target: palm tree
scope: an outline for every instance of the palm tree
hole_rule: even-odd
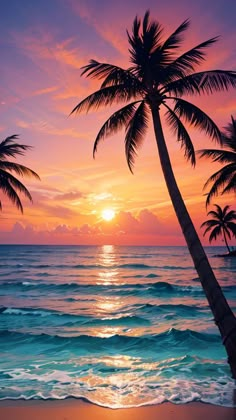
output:
[[[137,16],[134,20],[131,34],[127,32],[130,49],[131,68],[125,69],[114,65],[93,60],[83,67],[82,75],[93,78],[103,79],[100,89],[91,94],[74,107],[71,113],[79,112],[120,103],[126,104],[111,115],[101,128],[95,140],[93,154],[95,155],[99,143],[106,137],[117,132],[124,127],[126,131],[125,138],[125,149],[128,166],[132,170],[137,151],[141,144],[148,127],[148,119],[151,114],[161,166],[169,193],[177,216],[202,285],[218,326],[226,348],[233,377],[236,379],[236,319],[225,298],[212,270],[185,205],[174,176],[161,122],[160,109],[165,108],[167,120],[184,150],[186,158],[195,166],[195,153],[191,139],[184,125],[183,120],[203,131],[213,139],[219,142],[221,138],[220,131],[210,117],[199,108],[182,97],[185,95],[217,92],[236,86],[236,72],[219,70],[195,72],[195,67],[205,59],[205,49],[215,43],[218,38],[211,38],[177,57],[176,53],[181,46],[183,34],[189,26],[189,21],[185,20],[166,40],[162,40],[162,26],[156,21],[150,21],[149,10],[141,21]]]
[[[228,205],[222,209],[219,205],[215,204],[216,211],[210,211],[206,214],[209,216],[212,216],[213,218],[202,223],[201,227],[206,227],[204,235],[210,231],[211,231],[209,238],[210,244],[214,240],[216,240],[218,236],[223,236],[225,244],[230,254],[230,249],[228,244],[227,237],[231,240],[231,234],[236,237],[236,223],[233,221],[236,220],[236,211],[232,210],[229,211],[230,206]]]
[[[24,194],[32,203],[32,199],[31,195],[27,189],[16,177],[12,175],[12,172],[18,175],[23,176],[32,176],[38,179],[40,179],[37,173],[36,173],[27,167],[17,163],[8,160],[8,157],[12,157],[14,158],[18,155],[23,155],[26,150],[30,149],[30,146],[24,145],[14,141],[18,139],[18,135],[13,135],[8,137],[0,143],[0,189],[19,210],[23,213],[23,207],[21,201],[19,197],[18,192]],[[2,210],[2,203],[0,199],[0,210]]]
[[[205,149],[199,151],[201,157],[208,157],[212,158],[213,162],[225,163],[226,165],[211,176],[204,185],[204,189],[207,188],[210,183],[213,183],[212,187],[207,195],[206,206],[209,205],[213,196],[217,196],[220,190],[222,190],[221,194],[232,192],[236,192],[236,121],[231,115],[231,121],[225,129],[225,133],[222,133],[221,145],[227,148],[222,150],[218,149]]]

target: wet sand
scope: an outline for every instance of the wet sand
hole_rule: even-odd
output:
[[[136,408],[120,409],[112,409],[100,407],[80,400],[72,399],[49,401],[26,401],[20,400],[16,401],[10,400],[0,401],[0,419],[3,420],[148,420],[203,420],[207,419],[218,420],[236,420],[236,408],[229,408],[200,403],[193,403],[178,405],[170,403],[165,403],[158,405],[148,406]]]

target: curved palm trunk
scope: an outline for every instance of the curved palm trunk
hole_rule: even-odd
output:
[[[230,250],[227,240],[224,228],[223,229],[223,233],[225,244],[228,250],[228,253],[230,253]]]
[[[155,103],[151,103],[150,106],[152,114],[156,139],[161,165],[169,193],[175,211],[184,236],[196,270],[198,274],[210,307],[214,316],[214,320],[220,331],[223,343],[226,349],[228,357],[228,362],[230,366],[233,378],[236,379],[236,319],[226,300],[213,272],[188,212],[178,187],[173,173],[168,151],[163,134],[158,107]]]

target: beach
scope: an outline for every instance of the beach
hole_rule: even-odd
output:
[[[78,420],[158,420],[203,420],[207,419],[218,420],[236,420],[236,409],[232,408],[222,407],[199,403],[194,403],[179,405],[168,403],[157,405],[141,407],[137,408],[121,409],[114,410],[101,407],[81,401],[71,399],[61,401],[2,401],[0,404],[0,420]]]

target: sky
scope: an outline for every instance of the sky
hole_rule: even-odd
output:
[[[219,34],[219,41],[209,49],[206,62],[201,66],[201,70],[215,69],[236,70],[236,35],[235,26],[236,0],[167,0],[163,1],[153,0],[121,0],[117,2],[105,0],[0,0],[1,11],[0,18],[0,128],[1,140],[13,134],[19,134],[19,142],[32,146],[23,157],[19,157],[17,161],[31,168],[40,175],[41,181],[27,178],[22,179],[33,197],[33,204],[22,197],[24,211],[23,215],[0,193],[3,208],[0,218],[0,243],[57,244],[109,244],[132,245],[186,245],[168,195],[160,166],[152,125],[138,154],[132,175],[129,170],[125,158],[123,131],[101,143],[95,159],[91,155],[96,134],[111,110],[105,108],[85,114],[68,116],[72,109],[83,99],[99,87],[98,82],[81,77],[81,67],[93,59],[118,65],[125,68],[129,67],[128,45],[126,30],[130,30],[135,16],[142,17],[148,8],[152,17],[160,22],[165,29],[164,36],[169,36],[187,17],[192,21],[181,52]],[[163,127],[173,168],[179,187],[190,214],[204,245],[208,244],[207,237],[203,238],[200,224],[207,219],[203,186],[209,176],[219,168],[218,164],[198,158],[195,169],[183,158],[183,152],[164,120]],[[211,116],[221,129],[229,123],[231,114],[235,116],[236,90],[190,99]],[[215,146],[204,134],[191,128],[190,131],[196,150]],[[228,204],[235,209],[235,198],[231,194],[216,198],[212,201],[222,206]],[[112,209],[116,216],[110,221],[103,220],[102,212],[106,209]],[[223,245],[221,239],[216,244]]]

